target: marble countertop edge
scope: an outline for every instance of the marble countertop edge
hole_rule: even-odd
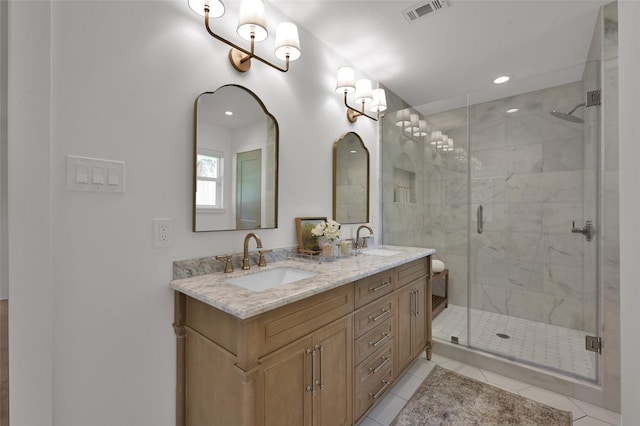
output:
[[[338,259],[332,262],[321,263],[299,259],[291,259],[275,262],[263,267],[254,266],[249,270],[243,270],[230,273],[214,273],[172,280],[168,286],[173,289],[241,319],[246,319],[277,308],[338,287],[435,253],[436,249],[396,246],[382,246],[387,249],[401,252],[392,256],[381,256],[366,254]],[[229,279],[258,273],[284,267],[316,272],[315,276],[299,280],[281,286],[259,291],[254,291],[229,283]]]

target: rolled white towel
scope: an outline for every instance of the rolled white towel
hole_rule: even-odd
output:
[[[432,259],[432,271],[433,273],[437,273],[442,272],[445,268],[445,264],[441,261],[436,259]]]

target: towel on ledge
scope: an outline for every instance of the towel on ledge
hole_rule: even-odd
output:
[[[437,273],[442,272],[445,268],[445,264],[441,261],[436,259],[432,259],[432,273]]]

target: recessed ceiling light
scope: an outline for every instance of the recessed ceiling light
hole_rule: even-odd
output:
[[[506,112],[511,114],[512,113],[518,112],[520,110],[517,108],[513,108],[506,111]]]
[[[502,84],[507,82],[511,78],[508,76],[501,76],[494,79],[493,83],[494,82],[496,84]]]
[[[225,111],[225,115],[230,116],[234,115],[233,114],[233,112],[231,111]]]
[[[355,150],[351,150],[350,153],[357,153],[357,151]]]

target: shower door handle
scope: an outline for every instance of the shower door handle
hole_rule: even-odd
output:
[[[482,235],[483,231],[483,206],[479,205],[477,209],[477,233]]]

